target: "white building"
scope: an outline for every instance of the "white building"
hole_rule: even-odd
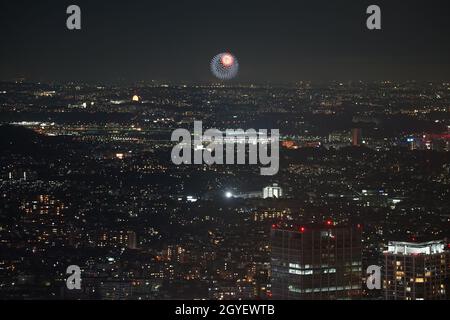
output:
[[[281,198],[283,194],[282,192],[282,188],[277,185],[279,184],[273,184],[272,186],[268,186],[263,189],[263,197],[264,199],[269,198]]]

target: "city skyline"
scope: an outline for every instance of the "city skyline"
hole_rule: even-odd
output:
[[[0,199],[0,300],[158,300],[171,315],[212,317],[216,314],[241,315],[254,314],[281,318],[302,300],[450,300],[450,55],[448,1],[302,1],[138,1],[33,1],[19,0],[0,3]],[[278,300],[297,300],[284,306]]]

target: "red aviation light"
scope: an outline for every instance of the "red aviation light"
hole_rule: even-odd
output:
[[[302,233],[304,233],[306,230],[307,229],[303,226],[299,228],[299,231]]]

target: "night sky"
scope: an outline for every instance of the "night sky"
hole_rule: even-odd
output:
[[[0,80],[12,80],[23,77],[33,81],[100,81],[104,82],[150,80],[203,82],[215,80],[209,70],[209,62],[216,53],[229,51],[236,55],[240,64],[239,82],[288,82],[300,80],[326,81],[331,80],[449,80],[450,70],[450,2],[442,0],[419,1],[391,0],[387,1],[345,0],[284,1],[224,0],[159,1],[147,0],[108,1],[54,0],[30,1],[15,0],[0,2]],[[378,4],[382,10],[382,31],[370,31],[366,29],[366,7],[371,4]],[[82,31],[70,31],[66,29],[66,7],[71,4],[78,4],[82,11]]]

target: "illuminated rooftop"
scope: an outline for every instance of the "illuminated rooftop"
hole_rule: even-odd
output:
[[[445,240],[436,240],[438,241],[433,241],[421,243],[403,242],[394,241],[390,241],[388,245],[388,250],[384,252],[386,253],[400,254],[409,255],[425,254],[427,255],[439,253],[443,253],[445,248]]]

